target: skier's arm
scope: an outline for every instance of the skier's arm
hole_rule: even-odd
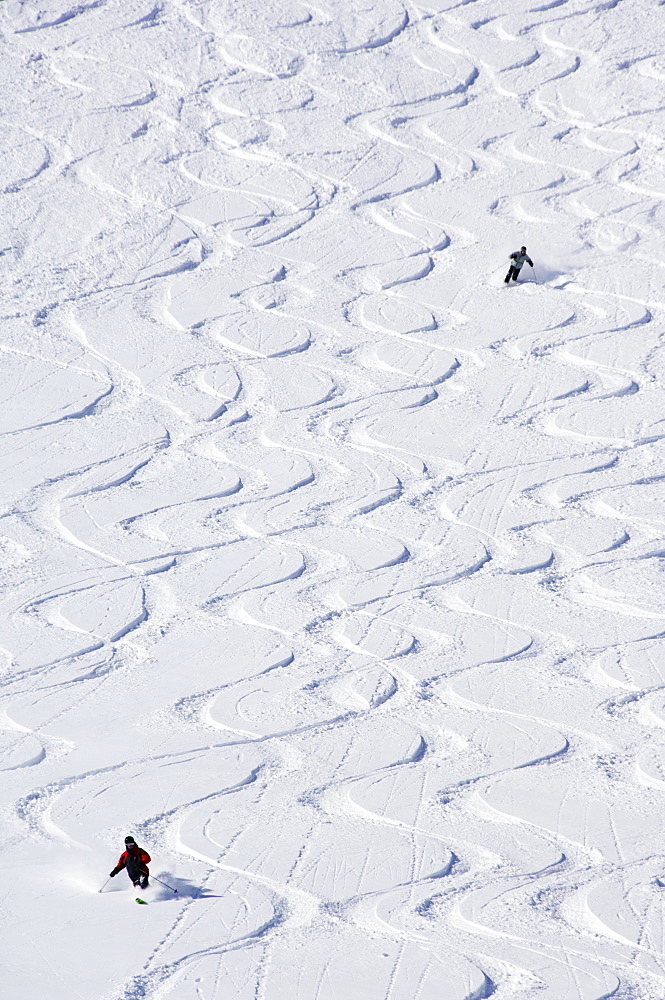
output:
[[[120,857],[115,868],[110,875],[110,877],[113,877],[121,871],[126,865],[127,852],[123,852]]]
[[[533,267],[533,263],[531,259],[527,255],[526,259],[527,263],[529,263],[530,266]]]

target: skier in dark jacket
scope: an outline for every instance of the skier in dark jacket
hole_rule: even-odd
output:
[[[527,248],[523,245],[521,249],[510,254],[511,265],[505,279],[505,283],[509,283],[511,279],[517,281],[522,267],[525,261],[533,268],[533,262],[527,254]]]
[[[127,868],[127,873],[134,886],[139,886],[143,889],[147,888],[149,873],[148,865],[152,859],[148,853],[137,845],[133,837],[129,834],[125,839],[125,850],[121,855],[116,866],[110,874],[111,879],[123,869]]]

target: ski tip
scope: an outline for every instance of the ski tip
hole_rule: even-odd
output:
[[[146,901],[138,897],[135,899],[136,903],[144,905],[148,905]]]

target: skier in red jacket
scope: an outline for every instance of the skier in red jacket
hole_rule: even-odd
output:
[[[149,873],[148,865],[152,859],[148,853],[137,845],[133,837],[129,834],[125,839],[125,850],[121,855],[116,866],[110,874],[111,879],[125,867],[134,886],[139,886],[143,889],[147,888]]]

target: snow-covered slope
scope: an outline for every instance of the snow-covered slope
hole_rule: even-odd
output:
[[[1,472],[0,853],[3,996],[28,1000],[513,1000],[663,1000],[665,869],[665,496],[665,245],[665,9],[659,0],[421,0],[292,0],[43,0],[0,3]],[[130,832],[151,853],[156,881],[139,908],[124,872],[98,893]],[[525,243],[533,260],[514,287],[504,286],[508,254]]]

